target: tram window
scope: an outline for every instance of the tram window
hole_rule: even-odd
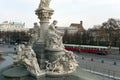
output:
[[[105,48],[101,49],[104,50],[105,50]]]
[[[104,50],[102,47],[101,50]]]
[[[96,48],[96,50],[99,50],[99,48]]]
[[[93,48],[94,50],[96,49],[94,48]]]
[[[65,46],[69,48],[71,46]]]

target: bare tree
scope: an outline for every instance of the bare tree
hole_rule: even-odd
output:
[[[110,46],[110,48],[113,43],[116,44],[117,39],[119,39],[118,36],[119,38],[118,33],[119,35],[119,30],[118,29],[120,28],[120,24],[119,26],[120,23],[119,20],[111,18],[109,19],[108,20],[108,21],[103,23],[101,27],[101,33],[106,33],[106,34],[108,38],[109,46]],[[115,46],[116,46],[116,45],[115,44]]]

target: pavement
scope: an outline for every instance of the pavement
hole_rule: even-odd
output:
[[[79,62],[79,66],[85,70],[87,71],[96,73],[101,74],[104,76],[108,75],[106,76],[110,77],[111,77],[111,76],[116,79],[119,80],[120,80],[120,62],[119,55],[109,55],[103,56],[94,54],[86,53],[76,53],[77,57],[77,59]]]
[[[112,59],[116,59],[120,60],[120,54],[111,54],[106,56],[108,56],[108,57]]]

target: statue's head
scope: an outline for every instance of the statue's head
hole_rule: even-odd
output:
[[[57,24],[57,20],[54,20],[53,23],[55,26]]]
[[[34,26],[38,25],[36,21],[34,24]]]

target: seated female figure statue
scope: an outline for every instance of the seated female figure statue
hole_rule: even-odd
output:
[[[55,29],[55,24],[56,26],[57,22],[55,19],[52,24],[49,26],[46,40],[46,46],[47,48],[58,49],[64,49],[63,43],[62,42],[62,38],[64,33],[59,31]]]

